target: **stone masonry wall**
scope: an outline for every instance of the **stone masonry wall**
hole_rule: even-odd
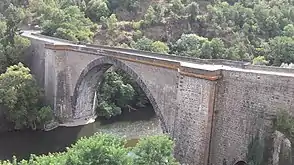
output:
[[[81,73],[86,66],[92,61],[100,57],[96,55],[84,54],[84,53],[62,50],[52,50],[48,49],[48,52],[54,52],[54,59],[55,63],[52,67],[50,64],[46,70],[56,70],[54,75],[56,79],[55,88],[55,95],[56,99],[55,103],[56,107],[54,109],[58,118],[64,122],[73,120],[74,116],[73,112],[74,108],[72,103],[72,99],[77,81]],[[46,62],[50,62],[49,58]],[[50,77],[48,81],[51,79]]]
[[[259,74],[247,72],[223,71],[223,79],[218,82],[217,88],[218,93],[216,97],[214,118],[215,119],[211,142],[210,164],[215,165],[221,165],[225,164],[230,165],[239,160],[245,160],[247,152],[247,147],[250,142],[250,139],[259,132],[262,136],[269,135],[271,132],[273,116],[277,111],[282,110],[289,111],[292,115],[294,112],[294,78],[272,75]]]
[[[101,76],[100,70],[106,69],[101,65],[112,64],[122,69],[132,76],[137,81],[149,98],[153,105],[157,114],[161,120],[163,129],[175,139],[176,145],[176,154],[178,159],[183,163],[192,165],[197,164],[204,164],[207,157],[210,129],[209,125],[214,95],[214,82],[194,77],[181,76],[178,70],[169,68],[159,67],[152,65],[120,59],[115,59],[101,55],[88,54],[87,52],[67,51],[57,50],[55,53],[55,67],[57,79],[56,83],[56,111],[60,117],[69,118],[74,116],[73,112],[75,107],[76,113],[83,113],[90,116],[89,111],[93,105],[91,98],[94,92],[92,89],[95,85],[95,80],[98,81]],[[78,100],[75,106],[73,102],[76,87]],[[81,78],[81,85],[77,84]],[[84,75],[80,75],[85,71]]]
[[[176,157],[181,160],[185,160],[181,163],[188,165],[195,165],[208,164],[206,162],[208,150],[205,150],[208,148],[210,136],[210,126],[209,124],[211,119],[212,109],[214,94],[214,90],[215,82],[181,75],[179,83],[178,98],[179,109],[176,115],[175,133],[174,137],[175,137],[178,144],[175,149],[176,151]]]

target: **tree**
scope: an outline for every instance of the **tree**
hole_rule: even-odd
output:
[[[183,11],[184,7],[183,2],[182,4],[181,0],[171,0],[171,7],[170,8],[172,12],[179,14]]]
[[[200,58],[211,59],[220,59],[225,58],[225,49],[226,51],[224,44],[222,40],[218,38],[214,38],[210,41],[207,40],[202,44],[201,49],[201,53]]]
[[[43,17],[41,22],[41,26],[43,31],[42,33],[46,35],[57,37],[73,41],[77,41],[90,42],[92,41],[93,33],[91,29],[94,25],[91,21],[90,19],[84,17],[84,15],[77,6],[70,6],[64,9],[52,8],[48,8],[49,10],[43,12],[46,12]]]
[[[149,39],[144,36],[145,37],[143,37],[136,42],[132,43],[131,46],[132,48],[146,51],[152,51],[152,48],[153,40]]]
[[[117,19],[116,15],[115,14],[111,14],[109,18],[106,20],[106,24],[109,31],[112,32],[116,29],[118,20]]]
[[[148,8],[145,15],[144,16],[144,17],[146,24],[150,25],[156,22],[156,13],[153,7],[152,6],[148,6],[150,7]]]
[[[191,22],[196,20],[196,18],[199,13],[199,5],[195,2],[190,3],[192,4],[187,5],[186,10],[185,8],[186,12],[187,14],[188,12],[189,19]]]
[[[175,46],[176,50],[176,54],[183,56],[187,56],[200,57],[201,53],[201,48],[203,43],[207,42],[208,40],[207,38],[201,37],[195,34],[183,34],[180,39],[176,41]]]
[[[161,53],[168,54],[169,50],[169,47],[164,43],[160,41],[156,41],[152,43],[151,46],[151,50],[152,52],[156,52]]]
[[[14,44],[14,37],[18,31],[20,26],[22,22],[25,17],[24,10],[22,8],[18,8],[12,4],[10,4],[8,8],[5,10],[4,14],[6,22],[7,29],[6,30],[7,39],[6,41],[12,44]],[[9,44],[7,43],[6,43],[4,44]]]
[[[132,161],[130,157],[128,157],[128,149],[124,148],[124,141],[121,139],[112,135],[102,134],[97,134],[89,138],[83,138],[81,139],[69,149],[67,151],[66,155],[66,160],[65,164],[82,165],[88,164],[89,165],[125,165],[131,165]]]
[[[0,69],[0,73],[4,72],[8,66],[16,64],[19,62],[23,62],[24,58],[23,59],[25,50],[29,47],[30,43],[30,41],[29,40],[24,38],[17,34],[18,29],[17,27],[9,28],[7,26],[7,22],[4,20],[0,20]],[[10,30],[13,29],[15,30]]]
[[[110,15],[110,10],[108,9],[107,2],[108,4],[107,0],[91,0],[87,5],[85,13],[87,17],[88,17],[94,22],[99,22],[102,16],[107,17]]]
[[[133,88],[130,84],[126,83],[122,80],[122,76],[118,74],[115,72],[106,72],[104,76],[98,90],[98,103],[97,112],[98,116],[103,116],[107,118],[109,118],[113,116],[120,115],[122,112],[122,108],[124,108],[132,101],[135,94],[135,90]]]
[[[145,164],[153,165],[157,164],[158,165],[179,165],[179,164],[175,159],[173,156],[173,151],[174,145],[173,141],[168,138],[170,137],[164,136],[151,136],[153,137],[149,137],[141,139],[137,145],[136,145],[132,151],[134,154],[134,164],[137,165],[147,165]]]
[[[290,37],[294,37],[294,25],[292,24],[288,24],[288,25],[284,27],[283,34],[285,36]]]
[[[282,37],[278,36],[280,37],[276,37],[270,40],[268,44],[264,46],[265,52],[266,50],[266,59],[270,61],[270,65],[271,64],[275,66],[279,66],[283,63],[294,63],[294,40],[292,37],[280,36]]]
[[[25,127],[29,127],[35,129],[38,124],[44,123],[43,119],[47,119],[48,115],[44,117],[43,113],[48,113],[48,109],[43,109],[39,112],[40,104],[41,89],[37,86],[37,82],[31,74],[29,68],[24,67],[20,62],[19,64],[8,67],[6,72],[0,75],[0,102],[5,108],[5,116],[9,121],[13,123],[16,129],[19,129]]]
[[[121,114],[123,110],[129,110],[127,111],[133,110],[137,107],[144,107],[149,104],[149,101],[145,94],[140,87],[135,81],[131,79],[129,75],[123,71],[119,69],[113,68],[113,72],[106,72],[103,77],[97,92],[99,94],[97,95],[98,105],[96,111],[98,116],[103,116],[107,118]]]

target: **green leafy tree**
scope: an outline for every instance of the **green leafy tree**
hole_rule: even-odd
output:
[[[146,51],[152,51],[152,48],[153,40],[149,39],[144,36],[145,37],[143,37],[136,42],[134,42],[131,44],[132,48]]]
[[[173,156],[173,151],[174,145],[173,141],[168,138],[170,137],[164,136],[153,136],[151,137],[143,138],[134,148],[132,151],[134,154],[134,164],[137,165],[144,165],[148,164],[157,165],[179,165],[179,164],[175,159]]]
[[[152,52],[156,52],[161,53],[168,54],[169,50],[169,47],[164,43],[160,41],[156,41],[152,43],[151,46],[151,50]]]
[[[171,5],[170,8],[172,12],[179,14],[184,10],[184,5],[181,0],[171,0],[170,5]]]
[[[102,134],[98,134],[89,138],[85,138],[80,140],[69,149],[67,151],[66,156],[66,160],[65,164],[84,165],[86,164],[91,165],[98,165],[96,164],[103,165],[131,165],[132,161],[130,157],[128,157],[128,149],[124,148],[124,146],[125,142],[123,140],[112,135]]]
[[[5,10],[4,15],[6,22],[7,29],[6,30],[6,34],[8,39],[7,41],[13,44],[14,40],[14,37],[18,31],[21,24],[25,17],[24,10],[22,8],[18,8],[12,4],[10,4],[8,8]]]
[[[210,41],[207,40],[202,44],[201,49],[201,53],[200,58],[209,59],[220,59],[225,58],[225,52],[226,50],[224,44],[222,40],[218,38],[214,38]]]
[[[265,45],[266,53],[266,59],[268,59],[272,65],[279,66],[283,63],[293,63],[294,61],[294,39],[291,37],[282,36],[280,37],[276,37],[270,40],[268,44],[269,45]]]
[[[5,113],[5,117],[14,124],[16,129],[26,127],[30,127],[35,129],[37,125],[42,123],[44,119],[48,119],[42,114],[46,111],[46,116],[48,109],[39,111],[40,105],[40,101],[41,91],[37,84],[35,79],[30,73],[29,69],[23,66],[20,62],[19,64],[8,67],[6,72],[0,75],[0,104],[4,105],[6,109]]]
[[[24,58],[23,59],[25,50],[29,47],[30,43],[30,41],[29,40],[24,38],[17,34],[18,28],[13,28],[9,29],[5,20],[0,20],[0,69],[0,73],[4,72],[8,66],[16,64],[19,62],[23,62]],[[10,30],[13,29],[15,30]]]
[[[107,19],[106,20],[106,24],[109,31],[112,32],[116,29],[118,20],[117,19],[116,15],[115,14],[111,14],[109,18]]]
[[[122,76],[121,76],[115,72],[106,72],[104,76],[101,84],[98,91],[98,105],[97,114],[100,116],[104,116],[108,118],[112,116],[120,115],[122,112],[122,108],[125,108],[130,102],[133,98],[135,94],[135,92],[133,88],[130,84],[126,84],[122,79]]]
[[[106,0],[91,0],[87,5],[85,13],[87,17],[88,17],[94,22],[99,22],[102,16],[107,17],[110,15],[110,10],[109,10],[107,5],[108,1]]]
[[[188,56],[199,57],[201,56],[201,52],[202,44],[208,41],[208,39],[203,37],[201,37],[195,34],[183,34],[179,40],[177,40],[176,44],[175,42],[176,54],[183,56]]]
[[[292,24],[288,24],[288,25],[284,27],[283,34],[284,36],[293,37],[294,37],[294,25]]]
[[[146,12],[144,16],[145,22],[146,24],[150,25],[156,22],[156,12],[152,6],[149,6],[149,7]]]
[[[106,72],[102,80],[98,89],[98,97],[97,95],[98,100],[97,113],[99,116],[103,116],[109,118],[113,116],[120,115],[124,109],[127,110],[133,110],[137,107],[144,107],[150,103],[146,96],[142,90],[135,81],[130,78],[124,71],[119,69],[111,72]]]
[[[199,12],[199,7],[198,3],[194,2],[190,3],[189,5],[187,5],[185,9],[186,13],[188,13],[189,19],[191,22],[196,20],[197,19],[197,15],[199,15],[200,11]]]
[[[52,8],[48,8],[49,10],[45,12],[51,12],[49,13],[44,15],[41,25],[43,31],[42,33],[46,35],[53,36],[65,39],[74,41],[78,41],[91,42],[92,40],[93,35],[94,35],[91,29],[94,25],[89,19],[84,17],[84,15],[77,6],[71,6],[64,9]]]

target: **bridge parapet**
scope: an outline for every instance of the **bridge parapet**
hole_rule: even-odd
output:
[[[136,54],[145,56],[149,56],[153,57],[162,58],[173,60],[189,62],[202,64],[221,65],[226,65],[239,68],[243,68],[249,64],[248,62],[238,61],[229,60],[223,59],[204,59],[189,57],[182,56],[178,56],[174,54],[166,54],[151,52],[133,49],[115,47],[107,46],[102,45],[88,44],[61,39],[54,37],[47,36],[37,33],[31,33],[32,35],[37,36],[43,38],[51,39],[57,41],[63,42],[65,43],[83,46],[85,50],[86,49],[85,47],[89,48],[104,49],[102,50],[116,51],[123,52],[131,54]]]
[[[190,67],[181,65],[180,61],[171,60],[160,58],[156,58],[148,56],[144,56],[136,54],[131,55],[127,53],[123,52],[107,50],[103,50],[91,47],[87,47],[68,45],[59,45],[45,44],[45,47],[48,49],[56,50],[73,51],[77,52],[90,54],[99,56],[114,57],[118,59],[133,62],[150,65],[158,67],[161,67],[174,70],[178,70],[179,73],[183,75],[214,81],[220,78],[221,78],[221,71],[219,68],[213,69],[205,68]]]

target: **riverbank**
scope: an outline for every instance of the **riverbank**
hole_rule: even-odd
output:
[[[64,123],[59,124],[59,126],[66,127],[73,127],[85,125],[90,124],[95,122],[96,116],[91,117],[83,118],[79,119],[75,119],[75,120]]]

